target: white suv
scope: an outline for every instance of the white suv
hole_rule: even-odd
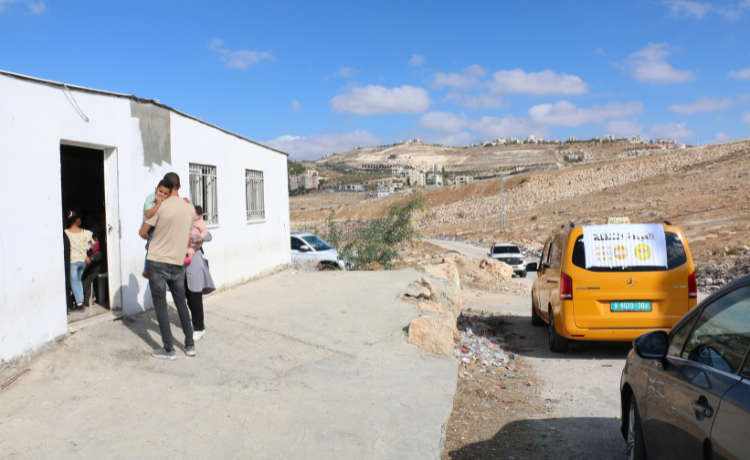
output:
[[[487,256],[503,262],[511,266],[516,274],[523,278],[527,276],[526,262],[524,254],[521,251],[516,244],[502,243],[504,244],[496,244],[491,247]]]
[[[317,270],[346,269],[344,262],[339,259],[338,251],[329,244],[317,236],[313,234],[305,232],[291,232],[291,255],[293,267],[303,270]]]

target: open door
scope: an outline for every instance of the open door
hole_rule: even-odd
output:
[[[120,274],[120,247],[117,170],[117,162],[116,149],[98,149],[74,145],[62,144],[60,148],[61,170],[61,183],[63,214],[74,211],[81,216],[82,227],[92,232],[98,244],[89,248],[87,255],[88,262],[81,278],[84,309],[68,309],[68,319],[69,323],[108,313],[113,309],[121,309]],[[75,280],[71,278],[70,265],[62,267],[67,270],[65,293],[68,298],[65,303],[73,296],[73,284]],[[70,224],[64,219],[63,230]]]

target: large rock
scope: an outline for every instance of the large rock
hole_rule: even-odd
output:
[[[486,272],[496,278],[501,279],[504,283],[510,281],[514,273],[513,268],[504,262],[495,259],[487,258],[480,263],[480,267]]]
[[[460,316],[462,303],[460,281],[458,269],[454,264],[443,264],[426,266],[424,271],[433,277],[433,281],[436,288],[435,296],[432,300],[441,304],[446,311],[452,313],[456,319]]]
[[[413,344],[429,352],[442,355],[452,355],[454,346],[454,332],[456,332],[456,321],[452,314],[447,312],[442,314],[423,315],[413,320],[409,326],[409,341]]]

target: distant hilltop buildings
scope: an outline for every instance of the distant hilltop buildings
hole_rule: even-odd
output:
[[[317,189],[319,185],[319,176],[317,170],[306,170],[303,174],[297,175],[289,175],[289,190],[292,191],[303,188],[306,189]]]

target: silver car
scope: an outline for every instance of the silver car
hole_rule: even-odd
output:
[[[523,278],[527,276],[526,258],[517,245],[508,243],[507,243],[493,245],[488,253],[488,257],[501,261],[511,266],[516,274]]]

